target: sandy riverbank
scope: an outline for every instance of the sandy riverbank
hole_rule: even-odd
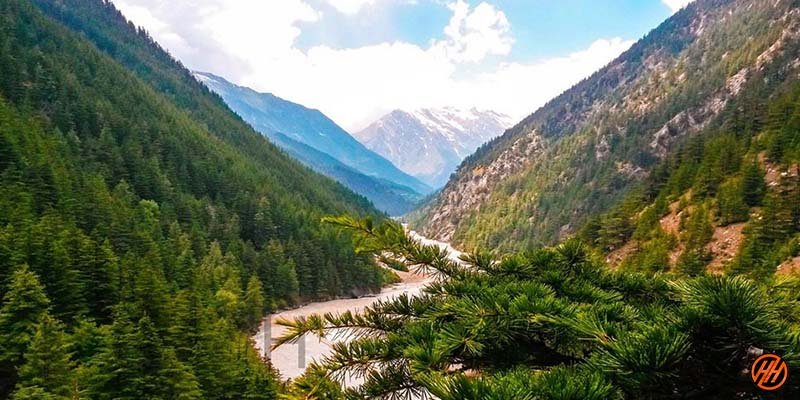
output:
[[[340,299],[322,302],[310,303],[296,309],[284,311],[270,316],[270,335],[272,339],[280,337],[284,333],[285,328],[274,323],[279,318],[285,318],[290,319],[314,314],[335,313],[343,312],[347,310],[357,312],[379,300],[386,300],[405,293],[412,295],[419,293],[422,288],[429,283],[431,278],[423,275],[407,272],[397,272],[402,281],[384,288],[379,294],[353,299]],[[283,378],[294,378],[300,375],[311,361],[320,359],[330,353],[329,341],[306,335],[305,341],[305,357],[300,354],[299,344],[286,344],[273,351],[270,355],[272,363],[280,372]],[[262,329],[254,338],[258,349],[263,352],[264,333]]]
[[[348,310],[357,312],[379,300],[386,300],[405,293],[411,295],[419,294],[421,289],[431,282],[431,277],[411,272],[398,271],[401,282],[383,288],[379,294],[353,299],[339,299],[322,302],[310,303],[296,309],[288,310],[272,315],[268,320],[268,335],[273,339],[280,337],[286,329],[274,323],[279,318],[285,318],[290,319],[314,314],[339,313]],[[301,354],[299,344],[286,344],[271,352],[270,357],[274,367],[279,370],[283,378],[294,378],[301,375],[310,362],[318,360],[329,354],[331,350],[328,339],[321,340],[307,335],[305,339],[305,355]],[[452,257],[457,257],[460,253],[447,244],[427,239],[410,230],[410,235],[426,244],[434,244],[447,248],[451,253]],[[264,328],[254,336],[257,349],[263,352],[264,344]]]

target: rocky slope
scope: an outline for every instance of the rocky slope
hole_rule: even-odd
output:
[[[396,109],[353,135],[370,149],[387,158],[404,171],[433,187],[443,187],[462,160],[477,149],[482,144],[499,135],[512,124],[510,117],[499,113],[474,109],[462,110],[452,108],[422,109],[408,112]]]
[[[518,248],[533,244],[550,243],[577,230],[590,216],[609,209],[681,143],[720,122],[720,115],[727,113],[745,93],[759,93],[754,98],[770,96],[781,83],[797,77],[800,12],[797,0],[698,0],[671,17],[610,64],[556,98],[465,160],[440,194],[416,215],[416,226],[429,236],[468,247],[478,246]]]

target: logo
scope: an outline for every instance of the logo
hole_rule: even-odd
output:
[[[753,381],[760,389],[768,391],[776,390],[782,387],[786,381],[788,376],[788,368],[786,362],[778,356],[774,354],[763,354],[754,361],[751,368],[751,376]]]

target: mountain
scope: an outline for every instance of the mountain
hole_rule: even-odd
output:
[[[408,211],[422,196],[431,192],[430,187],[400,170],[389,161],[368,149],[322,113],[282,99],[269,93],[259,93],[251,89],[235,85],[218,76],[202,72],[194,72],[195,77],[221,96],[232,109],[261,133],[314,169],[342,182],[353,190],[368,197],[380,208],[396,216]],[[319,154],[308,154],[309,147],[329,156],[324,165],[318,164],[320,160]]]
[[[353,135],[372,150],[388,159],[401,169],[433,187],[442,187],[464,158],[475,151],[482,144],[499,135],[511,125],[510,117],[493,111],[467,110],[459,110],[453,108],[421,109],[410,112],[395,110]],[[425,149],[422,151],[408,151],[408,149]]]
[[[251,346],[250,335],[267,311],[295,303],[378,290],[389,277],[369,256],[356,254],[354,240],[320,221],[324,215],[350,213],[382,218],[366,199],[295,161],[244,122],[145,33],[128,22],[111,2],[100,0],[3,0],[0,4],[0,295],[0,398],[52,398],[185,398],[190,399],[275,398],[277,377]]]
[[[303,143],[294,140],[279,132],[274,132],[267,135],[273,142],[293,157],[318,172],[334,179],[355,192],[364,196],[374,204],[376,208],[390,215],[401,215],[411,211],[418,203],[421,197],[418,193],[407,187],[373,177],[365,175],[346,165],[329,155]]]
[[[645,179],[657,179],[649,195],[655,194],[670,170],[691,182],[696,172],[708,170],[708,165],[696,164],[701,158],[686,162],[686,146],[700,147],[719,135],[731,135],[737,150],[729,161],[712,164],[729,168],[754,162],[760,149],[768,145],[765,122],[771,114],[775,132],[784,129],[783,110],[769,110],[773,102],[792,104],[791,100],[777,101],[796,86],[800,61],[797,56],[800,31],[800,11],[795,0],[697,0],[665,21],[610,64],[556,98],[466,159],[440,194],[413,217],[414,225],[432,237],[469,247],[520,249],[533,245],[553,243],[580,230],[593,218],[629,200],[633,192],[642,190]],[[791,144],[797,144],[796,135],[778,142],[792,155]],[[744,174],[737,169],[720,171],[713,181],[716,186],[728,173]],[[614,219],[631,224],[625,215]]]

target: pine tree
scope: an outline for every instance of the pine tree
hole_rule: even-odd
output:
[[[114,321],[110,328],[108,340],[109,344],[99,358],[98,363],[100,367],[92,379],[90,391],[100,400],[118,399],[123,400],[134,400],[143,398],[140,390],[136,385],[145,373],[142,369],[144,358],[139,349],[138,344],[139,337],[136,327],[130,320],[130,312],[120,307],[115,311]]]
[[[276,292],[276,296],[282,299],[287,300],[291,303],[297,302],[299,299],[299,285],[297,273],[294,264],[293,260],[289,260],[282,264],[278,265],[273,284]]]
[[[17,389],[11,399],[18,400],[28,398],[26,394],[39,389],[49,396],[60,399],[69,399],[74,390],[73,371],[74,366],[69,351],[69,344],[61,323],[49,315],[45,313],[40,320],[35,334],[29,347],[24,356],[25,363],[19,367]]]
[[[599,232],[599,244],[603,249],[610,250],[616,249],[624,243],[630,236],[634,230],[629,217],[619,210],[611,213],[602,220]]]
[[[264,314],[265,304],[261,282],[256,275],[250,277],[247,286],[243,303],[242,318],[243,325],[247,330],[251,330],[256,327],[262,319]]]
[[[764,178],[764,174],[756,162],[747,163],[743,172],[743,188],[744,200],[747,205],[751,207],[755,207],[761,205],[762,200],[766,191],[766,184]]]
[[[694,208],[689,214],[689,216],[681,221],[681,227],[683,230],[681,240],[685,243],[687,250],[695,250],[703,248],[713,236],[713,229],[706,204],[702,204]]]
[[[36,274],[30,271],[27,266],[23,265],[12,274],[9,287],[3,298],[3,303],[0,309],[0,396],[9,392],[14,385],[16,373],[15,368],[23,363],[23,355],[33,339],[36,332],[38,323],[47,312],[50,304],[43,287],[40,283]]]
[[[740,179],[734,179],[724,182],[720,187],[717,198],[717,207],[720,223],[723,226],[739,222],[745,222],[748,218],[749,212],[748,205],[745,201],[743,186]]]
[[[175,353],[170,347],[162,351],[160,362],[160,378],[162,389],[164,399],[187,400],[199,400],[204,398],[198,381],[190,368],[180,361],[178,359]]]
[[[118,298],[117,288],[115,286],[113,278],[117,273],[119,260],[114,252],[109,240],[105,240],[100,244],[92,243],[91,247],[87,249],[90,260],[86,269],[82,274],[85,281],[83,285],[85,292],[85,297],[90,309],[90,315],[100,321],[105,322],[109,322],[111,318],[111,307]]]

